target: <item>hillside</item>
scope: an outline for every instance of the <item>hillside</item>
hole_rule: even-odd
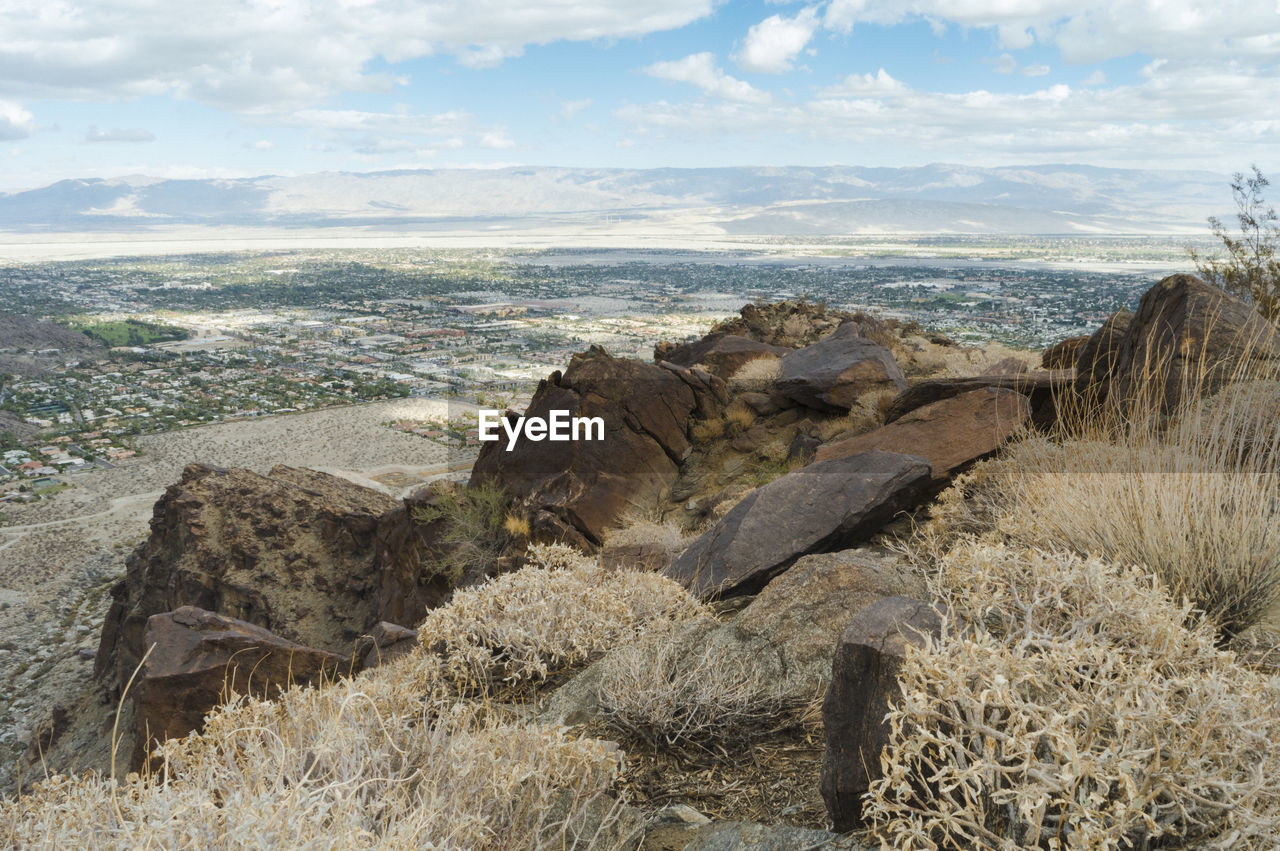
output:
[[[27,749],[30,769],[96,768],[85,777],[53,776],[0,805],[0,836],[17,846],[113,845],[530,848],[840,848],[1273,847],[1280,838],[1280,674],[1274,659],[1280,580],[1279,332],[1246,306],[1190,276],[1173,275],[1090,334],[1037,353],[965,348],[916,327],[800,302],[748,306],[698,341],[659,345],[651,362],[619,359],[594,346],[542,381],[524,417],[564,410],[604,421],[604,441],[486,443],[466,486],[438,482],[397,501],[331,475],[281,466],[264,473],[192,464],[156,503],[149,537],[132,554],[100,636],[94,696],[54,711]]]
[[[173,180],[144,177],[64,180],[49,186],[0,196],[0,229],[22,232],[120,230],[182,225],[318,227],[355,226],[386,230],[473,231],[556,227],[566,224],[594,227],[645,224],[706,232],[806,235],[897,232],[1009,234],[1198,233],[1206,216],[1225,212],[1224,177],[1206,172],[1111,169],[1072,165],[987,168],[937,164],[910,168],[829,167],[817,168],[622,169],[520,167],[486,170],[435,170],[319,174],[208,180]]]

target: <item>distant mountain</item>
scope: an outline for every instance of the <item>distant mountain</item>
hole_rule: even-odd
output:
[[[1116,169],[1071,165],[988,168],[939,164],[910,168],[828,167],[815,168],[609,169],[525,167],[490,170],[431,170],[268,176],[241,179],[171,180],[142,177],[64,180],[40,189],[0,195],[0,229],[23,231],[133,230],[164,225],[214,225],[300,227],[359,226],[405,230],[461,230],[652,223],[701,231],[811,235],[879,232],[1071,234],[1204,232],[1204,218],[1230,207],[1226,176],[1207,172]]]

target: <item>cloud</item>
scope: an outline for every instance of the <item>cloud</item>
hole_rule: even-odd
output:
[[[1225,0],[1209,11],[1200,0],[1031,0],[1017,3],[1001,0],[832,0],[824,12],[823,25],[844,33],[860,22],[887,25],[916,20],[948,23],[966,28],[993,29],[1002,47],[1012,50],[1030,46],[1032,39],[1057,46],[1068,63],[1081,64],[1138,53],[1172,59],[1220,58],[1267,62],[1280,58],[1280,15],[1276,14],[1275,0]]]
[[[566,101],[561,102],[559,116],[566,121],[572,120],[579,112],[590,107],[594,103],[590,97],[582,100]]]
[[[155,140],[155,136],[149,130],[132,128],[115,128],[108,130],[101,130],[95,126],[90,126],[85,135],[84,141],[90,143],[115,142],[140,143],[151,142]]]
[[[31,113],[17,104],[0,99],[0,141],[15,140],[29,137],[35,130],[34,120]]]
[[[315,105],[340,92],[385,92],[406,81],[400,76],[370,67],[379,58],[389,64],[445,53],[470,66],[487,66],[520,54],[528,44],[636,37],[684,26],[712,13],[716,0],[597,0],[591,3],[533,0],[514,4],[501,0],[317,0],[225,0],[208,3],[181,3],[168,0],[2,0],[5,36],[0,42],[0,97],[106,100],[170,94],[238,112],[283,112]]]
[[[319,143],[318,150],[329,151],[345,148],[370,156],[409,152],[419,156],[433,156],[442,151],[469,148],[502,149],[515,147],[516,143],[504,127],[481,125],[472,113],[459,111],[430,114],[415,113],[406,109],[389,112],[378,112],[343,109],[306,109],[295,112],[281,123],[307,130]]]
[[[728,75],[715,64],[713,53],[705,52],[691,55],[679,60],[659,62],[645,68],[644,72],[659,79],[690,84],[696,86],[709,95],[727,100],[750,103],[766,103],[770,101],[769,94],[754,88],[749,84]]]
[[[808,7],[790,19],[781,15],[773,15],[750,28],[741,48],[735,58],[738,66],[748,71],[760,73],[778,74],[792,69],[792,61],[808,44],[819,24],[817,7]]]
[[[779,133],[811,150],[829,151],[847,162],[851,151],[874,160],[916,162],[944,158],[948,161],[993,162],[1015,160],[1091,162],[1122,165],[1149,163],[1153,150],[1165,161],[1221,170],[1223,163],[1273,160],[1274,140],[1280,132],[1280,78],[1268,71],[1188,61],[1149,63],[1135,84],[1105,88],[1076,88],[1056,83],[1028,93],[995,92],[979,89],[955,93],[921,91],[902,84],[887,73],[852,75],[803,102],[774,102],[746,109],[735,103],[656,103],[616,109],[614,116],[635,131],[697,138],[709,144],[739,142],[754,137],[779,145]]]
[[[1048,65],[1039,64],[1026,66],[1020,69],[1020,73],[1024,76],[1035,77],[1048,75],[1051,69]]]
[[[261,139],[251,143],[246,143],[244,147],[254,150],[265,151],[273,149],[275,146],[273,142],[265,139]]]
[[[826,98],[876,96],[886,96],[904,93],[908,91],[907,87],[887,73],[884,68],[880,68],[876,74],[851,74],[835,86],[820,90],[819,97]]]
[[[1105,73],[1100,70],[1093,70],[1082,82],[1082,86],[1099,86],[1104,85],[1107,81]]]
[[[982,60],[991,63],[996,73],[1006,75],[1013,74],[1017,69],[1017,61],[1010,53],[1004,53],[993,60]]]

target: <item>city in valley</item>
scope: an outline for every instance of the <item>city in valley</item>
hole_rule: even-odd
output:
[[[573,353],[597,344],[617,356],[649,359],[656,341],[689,339],[753,300],[805,299],[914,323],[962,343],[993,341],[1031,350],[1096,327],[1114,310],[1132,306],[1139,294],[1161,275],[1187,265],[1184,243],[1171,238],[955,238],[809,242],[799,248],[761,243],[734,251],[413,249],[295,251],[23,263],[0,268],[0,309],[84,333],[84,346],[35,336],[0,341],[0,499],[11,506],[57,495],[94,472],[132,463],[141,435],[394,398],[445,400],[438,415],[385,420],[384,427],[404,431],[464,456],[478,444],[473,406],[517,406],[546,374],[563,366]]]

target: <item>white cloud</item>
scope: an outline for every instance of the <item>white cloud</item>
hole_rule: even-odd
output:
[[[29,137],[35,130],[33,115],[27,110],[15,103],[0,100],[0,140],[13,140]]]
[[[1017,69],[1017,61],[1010,53],[1003,53],[994,60],[989,60],[994,67],[995,72],[1003,75],[1013,74]]]
[[[145,129],[129,128],[115,128],[108,130],[101,130],[95,126],[91,126],[85,134],[84,141],[89,143],[112,142],[128,142],[132,143],[151,142],[155,140],[155,135]]]
[[[1026,66],[1020,69],[1020,73],[1025,76],[1032,77],[1044,76],[1048,75],[1051,69],[1048,65],[1038,64]]]
[[[885,74],[852,75],[806,102],[776,102],[747,109],[731,103],[657,103],[620,109],[613,114],[639,132],[697,137],[713,145],[717,139],[738,143],[753,136],[777,144],[779,134],[841,154],[847,162],[850,151],[884,160],[999,162],[1014,160],[1094,162],[1100,164],[1143,164],[1157,151],[1163,161],[1221,170],[1227,162],[1274,161],[1274,140],[1280,133],[1280,76],[1241,67],[1223,68],[1211,62],[1153,62],[1142,71],[1140,83],[1109,88],[1074,88],[1058,83],[1027,94],[977,90],[955,94],[916,90]]]
[[[716,65],[714,56],[710,51],[691,55],[679,60],[659,62],[645,68],[643,72],[660,79],[686,83],[696,86],[709,95],[727,100],[760,104],[770,102],[770,96],[747,83],[728,75]]]
[[[1105,73],[1100,70],[1094,70],[1082,81],[1082,85],[1087,86],[1100,86],[1106,84],[1107,80]]]
[[[592,3],[534,0],[514,4],[501,0],[333,0],[224,0],[199,4],[165,0],[0,0],[5,37],[0,42],[0,97],[112,99],[168,94],[243,112],[281,112],[313,105],[340,92],[388,91],[404,79],[368,69],[380,57],[390,63],[443,53],[471,66],[489,65],[520,54],[527,45],[639,36],[683,26],[711,13],[716,0],[596,0]]]
[[[875,74],[851,74],[835,86],[820,90],[819,97],[828,98],[845,97],[886,96],[904,93],[909,91],[904,84],[894,78],[882,68]]]
[[[1059,47],[1065,60],[1075,65],[1138,53],[1176,59],[1215,58],[1272,61],[1280,58],[1280,19],[1275,0],[1226,0],[1209,7],[1199,0],[1005,0],[831,0],[822,20],[828,28],[847,33],[857,23],[893,24],[910,20],[940,21],[965,27],[993,29],[1003,48],[1018,49],[1030,45],[1030,38]]]
[[[566,121],[572,120],[579,112],[590,107],[594,103],[590,97],[585,99],[570,101],[562,101],[559,113],[559,116]]]
[[[307,130],[321,143],[318,149],[329,153],[343,147],[370,156],[409,152],[419,156],[433,156],[440,151],[468,148],[502,149],[515,147],[516,143],[503,127],[480,125],[472,113],[458,111],[430,114],[414,113],[404,108],[390,112],[330,109],[304,109],[292,114],[284,123]]]
[[[735,59],[739,67],[751,72],[775,74],[791,70],[793,60],[808,44],[819,24],[817,7],[808,7],[790,19],[781,15],[773,15],[750,28],[741,48]]]
[[[254,150],[265,151],[273,149],[275,146],[273,142],[265,139],[261,139],[251,143],[246,143],[246,147]]]

